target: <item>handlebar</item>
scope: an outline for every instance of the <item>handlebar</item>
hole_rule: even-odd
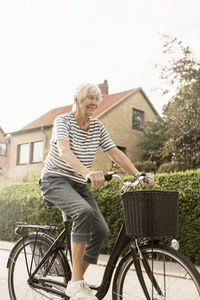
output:
[[[161,188],[160,187],[160,186],[146,176],[146,173],[142,172],[136,180],[132,182],[128,181],[124,182],[120,176],[115,172],[108,172],[104,174],[105,180],[105,181],[109,181],[113,179],[111,178],[115,178],[121,183],[122,187],[120,191],[120,193],[121,195],[128,191],[131,187],[134,187],[138,185],[142,181],[146,183],[151,183],[157,187]],[[89,182],[90,182],[89,178],[88,181]]]

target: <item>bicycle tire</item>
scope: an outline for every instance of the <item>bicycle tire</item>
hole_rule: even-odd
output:
[[[141,253],[148,261],[150,267],[153,268],[153,273],[162,291],[162,296],[152,287],[152,283],[143,266],[141,264],[142,271],[147,289],[148,289],[151,300],[186,300],[190,299],[195,300],[200,299],[200,275],[194,265],[181,253],[169,247],[158,245],[153,246],[153,251],[150,245],[140,246]],[[112,299],[115,300],[146,299],[138,279],[135,271],[131,251],[124,257],[123,257],[118,266],[113,280]],[[153,261],[153,266],[152,263],[152,257]]]
[[[34,288],[28,282],[29,275],[27,269],[30,273],[31,262],[33,255],[34,250],[34,257],[32,263],[32,273],[36,266],[41,260],[45,253],[53,243],[54,239],[46,234],[40,233],[32,233],[26,237],[19,243],[14,252],[11,259],[8,272],[8,286],[10,298],[12,300],[20,300],[24,299],[31,300],[41,300],[52,299],[52,294],[46,292],[41,289]],[[56,252],[51,255],[36,275],[35,274],[34,280],[40,279],[51,279],[58,280],[58,277],[55,278],[56,275],[59,276],[59,281],[66,283],[70,280],[71,273],[69,265],[67,261],[64,256],[64,253],[60,250],[56,250]],[[51,266],[50,262],[54,254],[54,262]],[[37,235],[37,243],[34,249],[34,246]],[[46,271],[49,267],[49,271],[45,275],[45,269]],[[25,258],[25,252],[27,258]],[[69,299],[66,296],[65,299]]]

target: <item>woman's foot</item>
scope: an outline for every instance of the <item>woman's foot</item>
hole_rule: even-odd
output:
[[[98,300],[98,298],[92,294],[92,290],[89,288],[88,284],[83,281],[79,282],[81,283],[74,284],[70,284],[72,283],[70,282],[69,281],[66,289],[65,294],[72,299],[81,300]]]

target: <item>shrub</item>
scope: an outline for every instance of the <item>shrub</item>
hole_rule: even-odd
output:
[[[14,233],[14,229],[17,222],[26,222],[30,224],[58,224],[61,229],[61,217],[59,213],[55,210],[48,211],[43,203],[42,198],[38,184],[34,183],[21,183],[19,184],[10,184],[2,188],[0,192],[0,239],[7,240],[16,240],[17,238]]]
[[[158,168],[157,172],[160,173],[168,173],[176,171],[176,166],[170,162],[166,163],[164,163]]]
[[[179,190],[179,233],[176,237],[180,243],[180,250],[194,262],[200,263],[200,202],[200,171],[188,171],[184,172],[165,174],[156,174],[156,181],[162,188],[162,190]],[[34,183],[23,183],[19,184],[6,185],[0,192],[0,239],[7,240],[17,240],[14,231],[16,221],[25,221],[31,224],[53,224],[57,225],[60,231],[62,227],[62,221],[61,214],[57,209],[47,210],[43,203],[38,184]],[[110,229],[110,234],[108,240],[101,253],[110,253],[123,220],[122,204],[119,194],[120,186],[119,182],[113,179],[111,182],[106,182],[105,186],[99,189],[92,189],[99,206],[106,221]],[[173,237],[165,237],[160,240],[169,243]],[[123,180],[130,180],[131,176],[124,176]],[[141,189],[141,186],[136,189]]]
[[[153,162],[148,160],[146,161],[138,161],[134,163],[135,167],[141,172],[155,172],[157,168],[156,164]]]

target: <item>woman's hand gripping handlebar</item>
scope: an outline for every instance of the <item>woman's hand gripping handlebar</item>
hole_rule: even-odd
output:
[[[91,183],[93,187],[95,187],[96,188],[101,186],[104,185],[104,181],[108,181],[112,180],[112,176],[116,173],[114,172],[108,172],[104,174],[103,172],[99,171],[94,171],[96,172],[91,172],[87,175],[86,180],[87,183]]]
[[[104,185],[105,180],[108,181],[112,179],[112,174],[113,176],[114,172],[109,172],[105,174],[101,171],[92,171],[88,173],[86,177],[86,182],[91,183],[94,188],[96,188],[100,187]]]
[[[108,172],[104,174],[104,179],[105,181],[109,181],[113,179],[111,178],[115,178],[121,183],[122,187],[120,191],[120,194],[123,194],[128,191],[131,187],[135,187],[136,186],[140,183],[144,185],[154,185],[157,187],[161,187],[157,184],[156,184],[152,177],[153,176],[150,176],[148,177],[149,174],[144,172],[139,173],[137,178],[136,180],[132,182],[128,181],[124,182],[120,176],[117,173],[113,172]],[[87,182],[89,183],[91,182],[90,178],[87,178]]]
[[[120,191],[120,193],[121,195],[127,192],[133,187],[137,186],[139,183],[146,186],[153,185],[157,186],[155,187],[159,187],[161,186],[157,185],[152,177],[152,175],[150,174],[143,172],[141,173],[139,173],[137,179],[135,181],[131,182],[129,181],[123,182],[122,178],[117,174],[114,173],[112,176],[113,178],[117,178],[120,183],[121,183],[122,187]],[[148,175],[151,175],[151,176],[148,177]]]

